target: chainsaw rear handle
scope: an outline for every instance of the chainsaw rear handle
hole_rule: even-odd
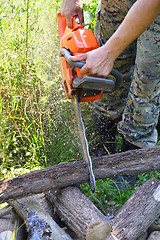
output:
[[[72,56],[72,53],[66,49],[65,48],[61,48],[63,49],[60,52],[60,56],[63,56],[65,58],[69,65],[77,68],[81,68],[87,63],[83,62],[75,61],[70,60],[70,56]],[[116,80],[115,83],[115,89],[117,89],[122,81],[123,78],[121,73],[117,70],[116,69],[112,69],[111,73],[109,74],[113,76],[114,76]],[[104,79],[102,78],[97,78],[102,80]]]

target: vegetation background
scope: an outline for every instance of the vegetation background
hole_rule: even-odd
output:
[[[74,115],[71,102],[66,99],[62,84],[59,68],[59,39],[57,21],[57,14],[59,11],[61,1],[57,0],[0,0],[0,83],[0,178],[1,180],[56,164],[60,162],[78,160],[82,159],[79,149],[79,141],[75,126]],[[106,179],[97,182],[96,195],[92,194],[87,184],[82,185],[82,189],[99,208],[105,213],[107,206],[113,206],[118,209],[127,199],[131,195],[135,188],[129,189],[122,191],[112,186],[113,179]],[[96,134],[91,131],[94,127],[91,123],[92,115],[88,104],[82,104],[82,112],[85,123],[86,131],[90,146],[95,143],[96,138]],[[95,13],[97,6],[97,0],[85,0],[84,5],[86,26],[93,30],[95,22]],[[138,175],[139,179],[136,185],[144,183],[148,178],[155,176],[159,178],[159,172],[150,172],[152,173]]]

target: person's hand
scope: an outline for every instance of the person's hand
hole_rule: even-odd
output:
[[[72,28],[73,20],[73,16],[78,15],[81,23],[83,27],[84,25],[83,8],[83,2],[82,4],[81,0],[63,0],[62,3],[60,10],[62,16],[66,18],[66,22],[68,27],[71,28]]]
[[[75,56],[71,56],[70,59],[73,61],[85,61],[86,63],[81,69],[80,71],[82,75],[86,75],[84,74],[91,75],[105,77],[107,77],[110,73],[112,70],[115,59],[112,53],[112,52],[109,51],[105,49],[105,45],[101,47],[91,51],[84,54],[79,55]]]

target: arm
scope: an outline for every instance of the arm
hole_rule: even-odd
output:
[[[72,20],[73,16],[78,15],[80,20],[82,24],[82,26],[84,25],[83,8],[83,4],[81,0],[63,0],[62,3],[60,10],[62,16],[66,18],[67,26],[70,28],[72,28]]]
[[[110,39],[108,43],[109,43],[111,48],[114,47],[114,53],[116,59],[120,53],[133,41],[143,33],[146,29],[154,20],[160,12],[160,0],[137,0],[136,2],[129,11],[124,20],[113,36]]]
[[[160,0],[137,0],[135,4],[131,8],[128,12],[122,23],[117,30],[107,42],[104,46],[90,52],[75,57],[71,57],[71,60],[76,61],[86,61],[85,66],[81,69],[81,73],[83,74],[102,76],[107,76],[111,71],[113,67],[113,64],[115,60],[124,49],[133,41],[144,32],[147,27],[151,24],[160,12]]]

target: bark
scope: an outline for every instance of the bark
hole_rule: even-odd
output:
[[[157,179],[150,179],[137,190],[128,200],[123,206],[120,211],[115,217],[112,221],[112,225],[113,229],[112,234],[119,240],[134,240],[141,236],[157,218],[160,214],[160,181]]]
[[[83,193],[79,188],[72,186],[73,187],[69,187],[59,190],[56,194],[56,195],[52,192],[46,193],[50,200],[52,201],[57,213],[65,222],[80,238],[80,239],[91,240],[95,239],[98,240],[104,240],[106,236],[110,234],[111,230],[111,226],[108,220],[96,207]]]
[[[9,214],[11,214],[12,210],[12,207],[11,206],[7,206],[3,208],[0,208],[0,218],[1,218]]]
[[[108,237],[103,240],[120,240],[118,239],[114,236],[111,234],[108,236],[106,236]]]
[[[34,239],[43,240],[47,239],[50,240],[72,240],[72,238],[61,228],[58,225],[52,218],[42,207],[40,203],[39,204],[40,200],[37,196],[31,196],[33,197],[24,198],[17,201],[18,200],[14,201],[9,200],[8,203],[13,207],[16,212],[23,220],[26,226],[26,229],[28,233],[28,240]]]
[[[4,202],[10,199],[15,199],[34,194],[45,192],[51,189],[57,189],[69,186],[70,185],[75,185],[90,181],[89,180],[88,169],[84,161],[78,161],[74,162],[66,162],[41,170],[36,171],[13,178],[8,180],[0,181],[0,203]],[[96,179],[96,180],[110,177],[114,177],[124,175],[133,175],[138,173],[147,172],[154,170],[160,170],[160,147],[155,147],[146,149],[134,150],[122,153],[114,154],[108,156],[98,157],[92,159],[93,163],[93,169]]]
[[[124,205],[119,212],[112,221],[107,221],[106,217],[99,212],[99,211],[78,188],[74,187],[69,187],[58,191],[56,196],[51,192],[48,194],[54,205],[58,214],[73,231],[82,239],[91,240],[91,239],[102,240],[135,240],[143,234],[157,218],[160,214],[160,181],[156,179],[150,179],[144,184],[140,187],[137,190],[128,200]],[[110,233],[110,225],[112,225],[113,230]]]

